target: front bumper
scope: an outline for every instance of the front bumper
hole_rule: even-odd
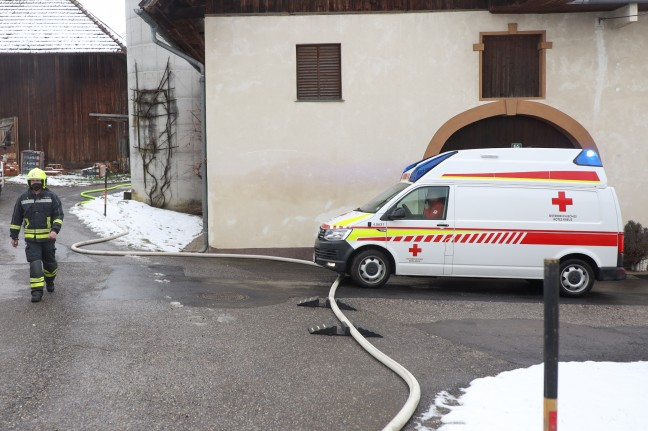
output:
[[[349,259],[354,250],[348,242],[344,241],[327,241],[317,238],[315,242],[313,261],[317,264],[339,273],[345,273]]]

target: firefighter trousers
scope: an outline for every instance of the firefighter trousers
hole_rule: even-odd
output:
[[[25,251],[27,260],[30,264],[30,286],[32,290],[42,290],[45,284],[52,285],[58,271],[58,265],[55,256],[56,246],[55,248],[56,241],[37,242],[31,241],[26,241]]]

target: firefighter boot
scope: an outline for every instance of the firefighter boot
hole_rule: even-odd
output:
[[[40,302],[42,298],[43,294],[43,290],[42,288],[38,288],[36,289],[32,289],[31,292],[31,302]]]
[[[51,293],[55,291],[55,286],[53,281],[51,282],[46,282],[46,288],[47,292]]]

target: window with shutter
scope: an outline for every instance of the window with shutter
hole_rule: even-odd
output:
[[[545,50],[551,47],[551,43],[545,41],[545,31],[517,32],[517,24],[509,24],[509,31],[500,33],[480,33],[480,44],[475,44],[474,49],[480,51],[480,99],[525,98],[545,98]]]
[[[297,45],[296,49],[297,77],[297,99],[307,101],[338,100],[342,100],[341,83],[341,48],[340,44],[314,44],[312,45]]]

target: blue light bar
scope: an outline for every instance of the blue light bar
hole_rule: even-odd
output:
[[[574,163],[578,165],[584,166],[603,167],[602,162],[599,156],[595,150],[591,149],[583,149],[579,155],[575,158]]]
[[[443,153],[426,161],[422,163],[417,166],[409,177],[409,181],[415,182],[443,161],[457,153],[457,151],[452,151],[450,152]]]
[[[426,159],[423,159],[411,164],[404,168],[403,173],[407,172],[408,171],[424,160]]]

